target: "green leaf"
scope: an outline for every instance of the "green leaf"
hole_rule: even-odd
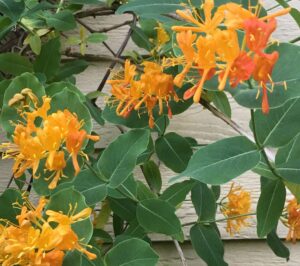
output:
[[[86,61],[82,60],[76,60],[69,62],[62,65],[53,79],[54,81],[58,81],[63,80],[73,75],[78,74],[82,72],[88,67],[88,63]]]
[[[276,233],[276,230],[272,230],[267,236],[267,243],[274,253],[276,255],[279,257],[284,258],[288,261],[290,257],[290,252],[288,248],[284,245],[282,241],[278,236]]]
[[[74,29],[76,26],[76,22],[74,16],[72,12],[68,10],[64,10],[54,14],[52,13],[45,17],[47,25],[50,27],[52,27],[59,31],[66,31]]]
[[[12,107],[8,106],[9,99],[10,101],[16,93],[20,93],[24,88],[30,88],[37,97],[40,103],[42,102],[42,98],[45,94],[44,88],[33,74],[25,73],[13,79],[6,90],[5,90],[3,102],[3,106],[1,114],[1,125],[7,132],[11,137],[13,133],[15,126],[9,121],[18,121],[22,119],[16,109]]]
[[[111,249],[109,251],[105,256],[105,264],[111,266],[123,266],[127,265],[134,266],[156,266],[159,258],[155,251],[152,249],[148,243],[140,239],[136,238],[131,238],[126,240],[122,241],[116,245]]]
[[[64,258],[63,262],[63,266],[82,266],[82,257],[81,253],[76,250],[75,251],[71,251],[67,252]]]
[[[102,154],[98,162],[97,166],[99,170],[105,178],[109,180],[109,185],[111,188],[115,188],[119,186],[123,182],[124,182],[133,170],[136,164],[137,158],[142,152],[146,150],[149,140],[150,134],[148,130],[136,129],[138,130],[132,130],[120,136],[108,146]]]
[[[105,231],[101,229],[95,228],[97,229],[94,229],[93,233],[93,237],[97,239],[98,240],[99,240],[103,243],[107,243],[109,244],[113,242],[113,240],[109,233],[108,233]]]
[[[294,137],[300,132],[300,124],[296,121],[300,115],[300,97],[295,99],[290,100],[282,106],[277,108],[271,109],[269,115],[264,115],[259,109],[255,112],[254,116],[256,124],[258,140],[264,146],[278,147],[282,146],[286,144]],[[289,130],[286,130],[288,124]]]
[[[251,169],[257,165],[260,159],[260,154],[255,145],[246,138],[247,137],[239,136],[237,137],[227,138],[208,145],[200,149],[194,154],[189,162],[187,169],[179,175],[171,179],[171,182],[186,176],[190,177],[204,183],[209,184],[218,185],[226,183],[232,179]]]
[[[138,156],[136,165],[140,165],[144,163],[148,162],[154,152],[154,145],[153,140],[151,136],[151,133],[150,135],[149,142],[146,150]]]
[[[20,75],[23,73],[28,72],[33,72],[33,67],[31,63],[28,58],[15,53],[3,53],[1,54],[0,55],[0,71],[5,72],[3,73],[11,74],[15,76]]]
[[[144,33],[142,29],[138,27],[131,25],[133,32],[131,36],[131,37],[133,41],[138,47],[143,48],[148,51],[150,51],[152,50],[154,46],[149,40],[148,36]]]
[[[180,222],[178,218],[175,214],[175,208],[167,202],[160,199],[148,199],[142,201],[138,203],[136,213],[137,218],[140,225],[147,231],[152,232],[160,233],[172,236],[178,234],[182,231]]]
[[[286,196],[286,192],[284,184],[281,180],[273,181],[269,180],[269,181],[266,185],[262,187],[262,191],[258,202],[257,209],[257,233],[259,237],[263,237],[270,233],[277,225],[279,219],[282,213],[284,206]]]
[[[87,42],[94,43],[100,43],[107,40],[108,38],[106,34],[102,33],[93,33],[89,35],[86,39]]]
[[[50,80],[56,73],[59,68],[60,60],[61,57],[60,52],[60,42],[59,38],[50,39],[47,43],[42,46],[41,52],[34,63],[34,69],[36,73],[44,73],[48,80]]]
[[[136,207],[135,203],[131,200],[127,199],[119,199],[109,198],[109,203],[112,210],[117,215],[124,220],[130,222],[136,219]]]
[[[28,40],[30,47],[35,54],[38,55],[39,55],[41,51],[41,47],[42,45],[40,37],[36,34],[32,35],[29,35],[29,40]]]
[[[59,212],[68,215],[71,210],[72,215],[75,215],[84,209],[88,207],[86,203],[85,204],[85,199],[83,195],[82,195],[77,191],[72,188],[66,188],[68,189],[63,189],[52,195],[46,207],[46,210],[51,210]],[[82,243],[88,243],[92,237],[93,231],[93,226],[89,217],[72,224],[72,228]]]
[[[18,224],[16,217],[18,215],[22,212],[21,211],[20,207],[16,205],[16,203],[23,204],[23,199],[21,194],[19,190],[8,188],[10,189],[6,189],[0,197],[0,206],[1,204],[0,213],[0,217],[1,219],[5,219],[15,224]]]
[[[228,265],[224,260],[224,249],[223,244],[218,234],[213,225],[208,225],[196,224],[190,229],[190,234],[192,245],[199,257],[203,259],[207,264],[209,266],[215,266]]]
[[[175,172],[181,172],[185,170],[191,157],[193,153],[191,148],[188,142],[181,136],[173,132],[171,132],[157,139],[155,143],[155,149],[158,157],[167,167],[171,169]]]
[[[106,184],[92,171],[88,169],[80,172],[75,178],[74,183],[73,181],[74,188],[82,194],[85,198],[87,205],[91,206],[105,199],[107,192]]]
[[[272,94],[268,92],[268,99],[270,107],[271,108],[279,107],[289,100],[300,96],[300,74],[297,70],[298,63],[300,60],[300,46],[287,43],[282,43],[278,45],[273,45],[269,48],[267,50],[268,53],[275,51],[278,51],[280,55],[278,60],[275,66],[272,74],[272,78],[275,83]],[[228,92],[232,94],[235,99],[239,104],[248,108],[256,108],[261,109],[262,94],[261,92],[257,100],[257,86],[254,86],[255,89],[251,89],[245,84],[233,89],[228,89]],[[286,81],[287,86],[287,90],[285,90],[283,82]]]
[[[154,130],[156,130],[160,135],[160,136],[164,135],[165,132],[170,122],[170,121],[167,115],[163,115],[159,117],[155,120],[154,126]]]
[[[25,8],[25,6],[24,1],[10,0],[0,0],[0,12],[8,17],[14,22],[18,21],[20,18]]]
[[[218,91],[213,93],[213,97],[212,101],[216,108],[226,115],[226,116],[230,118],[231,116],[231,107],[226,94],[223,92]]]
[[[278,149],[275,160],[276,168],[276,169],[282,177],[289,181],[287,184],[290,184],[290,188],[295,192],[297,191],[297,187],[300,182],[299,174],[300,172],[300,168],[299,164],[300,160],[300,134],[298,134],[294,139],[284,146]],[[292,183],[296,183],[297,184],[292,184]]]
[[[152,1],[144,0],[134,0],[136,1],[131,1],[126,4],[123,5],[118,8],[117,13],[119,14],[131,11],[138,15],[142,16],[147,15],[150,17],[155,18],[160,14],[165,14],[169,13],[174,12],[179,9],[184,9],[184,6],[181,4],[185,1],[179,0],[150,0]]]
[[[6,89],[9,87],[11,80],[6,79],[1,81],[0,82],[0,110],[2,109],[4,96]]]
[[[108,194],[110,197],[122,199],[123,198],[127,198],[131,199],[136,200],[137,194],[137,184],[132,174],[130,174],[128,178],[121,184],[116,188],[114,188],[108,187]]]
[[[217,206],[216,205],[216,198],[214,194],[210,188],[205,184],[200,182],[197,182],[193,188],[191,192],[191,198],[195,209],[200,221],[210,221],[215,219]]]
[[[157,198],[157,195],[152,192],[144,183],[138,180],[137,183],[137,196],[138,200],[142,201],[143,200],[154,198]]]
[[[0,16],[0,40],[4,38],[10,31],[14,25],[14,24],[8,17]]]
[[[260,161],[252,170],[253,172],[259,174],[257,175],[263,176],[267,178],[277,180],[278,178],[278,177],[274,175],[265,161],[265,160],[262,155]]]
[[[149,186],[153,192],[158,193],[160,192],[162,184],[162,181],[160,172],[159,168],[154,161],[148,161],[142,165],[142,170],[145,178]]]
[[[195,185],[195,181],[191,180],[187,180],[180,183],[177,183],[170,186],[164,191],[160,197],[160,199],[161,199],[167,202],[175,207],[184,201],[187,195]]]
[[[100,125],[104,125],[105,123],[104,119],[102,117],[102,113],[101,109],[93,104],[90,100],[86,98],[85,104],[87,108],[88,108],[91,115],[94,120]]]
[[[70,0],[67,2],[74,4],[103,4],[103,1],[101,0]]]

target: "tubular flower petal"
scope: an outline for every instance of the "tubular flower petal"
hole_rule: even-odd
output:
[[[233,235],[234,233],[238,233],[243,226],[249,226],[245,219],[248,219],[247,213],[249,213],[251,206],[251,197],[249,192],[243,190],[240,186],[235,187],[233,182],[228,194],[221,202],[222,206],[221,207],[221,211],[226,218],[228,218],[227,223],[226,231]],[[225,200],[227,202],[222,202]]]
[[[276,20],[273,18],[268,21],[269,22],[264,22],[260,20],[257,18],[253,18],[246,20],[244,23],[244,27],[246,35],[245,37],[246,39],[247,47],[252,51],[258,54],[262,55],[262,52],[266,47],[268,43],[270,37],[272,33],[276,28]]]
[[[267,83],[269,83],[273,86],[273,82],[271,78],[273,68],[279,57],[279,53],[275,51],[271,54],[269,54],[255,55],[254,60],[255,66],[253,74],[253,78],[261,85],[262,89],[262,109],[263,113],[267,114],[269,111],[268,97],[267,95],[268,91],[267,87]]]
[[[28,169],[32,169],[33,178],[40,178],[37,174],[39,167],[43,164],[44,170],[50,172],[50,176],[46,180],[53,179],[49,184],[49,189],[54,189],[63,175],[63,171],[66,166],[65,149],[71,155],[76,175],[80,170],[77,158],[80,153],[82,154],[81,149],[85,140],[90,139],[94,141],[100,140],[98,136],[91,136],[82,128],[83,122],[79,121],[76,115],[65,109],[64,111],[59,110],[55,113],[47,114],[50,109],[51,99],[48,97],[43,97],[43,104],[30,112],[24,110],[21,114],[25,122],[16,125],[13,137],[13,143],[5,143],[0,145],[0,149],[4,150],[4,154],[3,158],[11,158],[15,160],[13,167],[14,178],[18,178]],[[31,98],[36,99],[29,93],[29,89],[25,89],[27,94],[31,95]],[[45,163],[40,162],[45,159]],[[39,123],[36,122],[39,117]]]
[[[0,264],[8,266],[13,265],[28,266],[26,265],[39,266],[47,266],[51,265],[58,266],[62,266],[65,252],[73,250],[77,250],[87,255],[90,260],[95,259],[96,255],[86,250],[78,239],[78,237],[72,228],[72,224],[83,219],[88,219],[91,212],[91,208],[87,208],[76,214],[67,215],[50,210],[45,213],[50,214],[47,218],[43,218],[43,212],[46,201],[42,198],[36,208],[26,199],[21,207],[21,214],[16,217],[19,224],[14,224],[4,220],[0,226]],[[75,208],[73,212],[77,210]]]

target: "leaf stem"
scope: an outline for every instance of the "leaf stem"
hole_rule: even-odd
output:
[[[180,245],[177,240],[173,239],[173,241],[175,245],[176,248],[181,260],[183,266],[187,266],[187,263],[182,249]]]

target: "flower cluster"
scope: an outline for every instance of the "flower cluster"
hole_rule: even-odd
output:
[[[173,26],[171,29],[177,32],[176,37],[178,45],[183,54],[182,59],[175,58],[173,63],[183,65],[183,70],[175,77],[174,82],[176,86],[181,87],[186,76],[191,69],[196,69],[201,77],[194,87],[190,88],[184,95],[185,100],[193,96],[194,102],[199,102],[204,83],[215,75],[218,75],[219,83],[218,90],[224,90],[228,79],[231,87],[235,87],[241,82],[248,80],[252,77],[259,84],[262,89],[262,109],[264,113],[268,113],[269,109],[267,93],[268,89],[267,84],[271,83],[271,91],[273,87],[273,83],[271,77],[273,68],[279,56],[278,52],[274,52],[270,54],[263,52],[269,43],[270,34],[276,29],[276,16],[287,14],[291,9],[285,9],[273,14],[262,17],[258,17],[260,6],[254,8],[255,12],[245,9],[241,6],[235,3],[229,3],[219,6],[213,13],[214,7],[214,0],[205,0],[202,6],[204,17],[200,15],[195,8],[183,10],[177,10],[177,15],[190,24],[186,26]],[[238,32],[243,32],[244,38],[242,44],[239,43]]]
[[[9,105],[13,105],[18,104],[20,100],[24,99],[20,96],[29,96],[34,105],[33,110],[25,111],[31,107],[28,105],[23,105],[18,109],[22,118],[24,119],[25,123],[18,123],[15,128],[13,136],[13,143],[3,143],[0,147],[5,150],[3,158],[13,158],[15,161],[13,168],[13,173],[16,178],[20,177],[27,169],[32,169],[32,174],[34,178],[39,178],[37,172],[42,160],[45,159],[45,171],[52,172],[48,179],[52,179],[49,185],[49,189],[54,189],[60,179],[63,175],[63,170],[66,166],[66,158],[65,151],[71,156],[76,175],[80,170],[77,156],[84,153],[81,150],[84,140],[89,139],[95,141],[99,140],[99,137],[90,135],[83,129],[83,121],[79,121],[76,115],[68,110],[59,111],[48,114],[50,108],[51,98],[44,96],[42,105],[38,108],[38,100],[34,94],[28,89],[24,89],[20,94],[17,94],[10,100]]]
[[[163,104],[166,103],[169,116],[173,116],[168,102],[173,98],[177,102],[178,98],[174,89],[172,76],[163,72],[163,67],[153,62],[145,61],[143,64],[144,67],[142,75],[137,75],[136,66],[132,65],[129,60],[126,60],[124,70],[124,76],[107,81],[112,87],[112,94],[118,103],[116,111],[119,116],[126,117],[129,115],[132,110],[140,110],[141,106],[146,107],[149,118],[149,125],[152,129],[154,126],[154,121],[153,110],[158,103],[159,109],[159,114],[163,114]]]
[[[95,259],[96,255],[86,250],[80,243],[76,234],[72,229],[71,225],[77,222],[88,218],[91,213],[91,209],[87,208],[74,215],[72,214],[67,215],[51,210],[46,211],[47,218],[43,218],[43,210],[46,203],[46,199],[41,199],[36,209],[29,201],[25,200],[23,205],[19,206],[22,212],[16,218],[18,224],[14,224],[6,220],[2,220],[0,226],[0,262],[2,266],[18,265],[23,266],[27,265],[38,266],[46,266],[53,265],[58,266],[62,265],[65,251],[77,250],[87,255],[89,259]],[[71,211],[76,211],[76,208]]]
[[[251,197],[249,192],[245,191],[239,186],[234,187],[234,183],[232,183],[230,190],[228,194],[221,202],[221,211],[227,219],[227,224],[226,231],[230,233],[230,235],[240,231],[241,227],[249,225],[246,221],[249,217],[247,214],[249,213],[251,206]]]
[[[286,208],[287,214],[287,220],[284,221],[284,223],[289,229],[289,231],[287,237],[286,236],[287,241],[291,241],[296,242],[296,240],[300,239],[300,204],[298,203],[296,198],[293,198],[293,199],[289,201]]]

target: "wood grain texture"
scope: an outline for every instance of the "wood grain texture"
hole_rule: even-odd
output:
[[[220,139],[232,136],[237,135],[229,126],[215,117],[208,111],[203,109],[198,105],[193,105],[188,111],[182,114],[175,116],[171,121],[168,131],[174,131],[183,136],[188,136],[196,138],[199,144],[208,144]],[[97,87],[110,62],[109,61],[98,63],[93,62],[85,71],[77,76],[77,86],[85,92],[94,91]],[[288,16],[278,18],[278,29],[273,37],[282,40],[289,40],[299,36],[299,30],[295,22]],[[252,209],[255,210],[255,206],[258,199],[260,186],[259,183],[259,177],[251,172],[247,172],[235,181],[251,192],[253,199],[253,205]],[[107,122],[105,126],[101,126],[95,125],[95,129],[102,137],[97,147],[105,147],[120,134],[119,130]],[[130,19],[130,15],[114,16],[91,18],[83,20],[96,29],[102,27],[120,23],[120,22]],[[244,130],[249,131],[249,111],[239,106],[231,99],[232,106],[233,120],[242,126]],[[251,219],[251,226],[242,230],[240,235],[234,236],[229,236],[224,229],[225,224],[220,224],[221,232],[224,239],[256,239],[255,219]],[[116,52],[129,27],[125,26],[109,32],[109,38],[108,43]],[[190,199],[188,198],[177,213],[183,223],[196,220],[195,212],[192,206]],[[11,162],[7,161],[0,161],[0,191],[3,191],[11,174]],[[110,55],[103,45],[99,45],[93,44],[88,47],[87,53]],[[162,165],[161,169],[164,181],[164,187],[166,187],[169,178],[176,175]],[[242,251],[243,241],[238,244],[228,244],[232,249],[232,253],[235,248]],[[281,225],[279,231],[279,236],[284,237],[288,231]],[[289,3],[297,8],[300,8],[300,0],[294,0]],[[159,235],[153,235],[153,239],[160,240],[170,240]],[[137,49],[131,41],[125,50]],[[269,7],[276,4],[274,0],[269,0],[265,2]],[[97,100],[100,106],[104,107],[104,98]],[[222,187],[223,194],[228,190],[229,184]],[[104,92],[109,93],[109,87],[105,85]],[[185,231],[186,238],[188,238],[188,227]],[[247,262],[233,265],[248,265]],[[244,245],[244,252],[247,252],[247,247]],[[73,51],[78,51],[74,46]],[[237,255],[232,255],[233,259]],[[178,265],[176,264],[167,264],[170,265]],[[259,263],[254,265],[260,265]]]

